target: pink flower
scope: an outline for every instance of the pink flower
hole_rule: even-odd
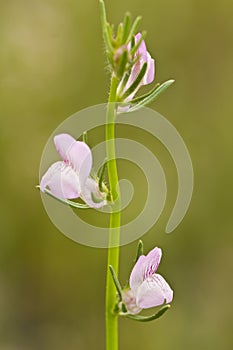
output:
[[[161,305],[164,303],[170,303],[173,298],[173,291],[165,280],[161,275],[155,273],[159,265],[161,259],[162,253],[161,249],[156,247],[152,250],[146,255],[141,255],[135,265],[131,273],[130,278],[130,290],[123,291],[123,301],[126,305],[127,309],[131,314],[135,314],[139,312],[144,309]]]
[[[84,142],[76,141],[73,137],[68,134],[61,134],[54,137],[55,146],[63,161],[58,161],[52,164],[45,174],[42,178],[40,184],[40,189],[44,192],[46,187],[48,187],[54,196],[59,198],[72,199],[81,197],[90,207],[99,208],[106,204],[106,193],[99,192],[98,183],[90,177],[90,174],[92,166],[92,154],[90,149]]]
[[[124,102],[128,102],[132,100],[134,96],[141,86],[149,84],[154,80],[155,72],[155,64],[154,60],[149,53],[146,48],[146,44],[145,43],[143,39],[139,47],[134,56],[134,58],[140,57],[137,61],[133,66],[128,80],[121,94],[122,96],[134,82],[138,75],[144,64],[145,63],[147,63],[147,68],[144,77],[134,91],[128,96],[124,100]],[[139,33],[135,35],[135,45],[138,43],[141,38],[141,33]],[[118,90],[121,89],[120,86]],[[130,50],[130,45],[129,48]]]

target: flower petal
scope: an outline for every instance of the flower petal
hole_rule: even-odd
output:
[[[157,270],[161,260],[162,255],[162,251],[160,248],[156,247],[148,253],[145,260],[144,273],[144,280],[148,277],[153,275],[156,271]]]
[[[135,297],[131,289],[127,289],[129,290],[124,290],[122,294],[122,300],[126,307],[129,313],[134,314],[138,314],[142,309],[137,306]]]
[[[54,139],[55,146],[57,150],[63,161],[67,162],[68,158],[67,152],[76,141],[71,135],[67,134],[63,133],[65,134],[60,134],[55,136]]]
[[[86,181],[84,188],[82,190],[81,195],[80,195],[84,202],[90,206],[92,208],[100,208],[107,204],[106,197],[106,193],[102,192],[100,192],[97,181],[89,177]]]
[[[143,39],[135,55],[140,55],[142,60],[144,61],[142,62],[146,62],[147,60],[147,52],[146,45],[144,40]],[[141,38],[142,37],[141,33],[137,33],[135,36],[135,44],[137,44]]]
[[[146,257],[143,255],[141,255],[134,266],[130,276],[130,282],[129,280],[130,287],[135,295],[137,294],[138,287],[143,283],[144,277],[144,264]]]
[[[64,198],[69,199],[78,198],[80,194],[80,185],[78,176],[74,170],[69,166],[65,165],[65,162],[60,161],[51,165],[47,172],[43,176],[40,183],[40,188],[43,192],[47,186],[54,195],[60,198]]]
[[[138,260],[135,265],[131,273],[130,280],[130,287],[133,291],[135,295],[137,292],[138,287],[142,284],[145,279],[154,274],[158,267],[161,259],[162,253],[161,249],[157,247],[154,248],[154,249],[149,252],[146,256],[142,255]]]
[[[81,186],[83,186],[86,180],[90,173],[92,166],[92,156],[90,148],[84,142],[76,141],[73,137],[68,134],[61,134],[54,137],[54,142],[57,150],[60,155],[66,164],[72,167],[74,171],[76,171],[79,177],[79,181]]]
[[[155,63],[154,59],[152,59],[150,54],[147,51],[147,64],[148,64],[147,68],[146,73],[143,80],[143,85],[146,85],[151,83],[152,82],[153,82],[155,75]]]
[[[129,78],[126,85],[124,89],[124,92],[128,90],[129,87],[133,84],[139,73],[142,67],[143,63],[144,62],[140,62],[140,60],[136,62],[132,68]],[[141,82],[136,89],[124,100],[126,102],[131,100],[138,90],[142,84]]]
[[[136,298],[136,304],[141,308],[148,308],[160,305],[162,305],[164,302],[169,303],[172,301],[173,297],[173,292],[169,285],[168,284],[162,276],[158,274],[154,274],[153,276],[147,278],[141,285],[138,289],[137,295]]]
[[[135,55],[140,55],[140,69],[141,69],[144,63],[147,62],[147,70],[142,82],[140,85],[146,85],[151,83],[154,79],[155,69],[154,70],[155,66],[154,59],[151,58],[151,56],[147,50],[145,42],[143,40],[138,49]],[[138,43],[138,42],[141,38],[141,33],[137,33],[135,37],[135,42]]]

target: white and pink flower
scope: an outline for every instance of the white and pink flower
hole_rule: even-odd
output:
[[[156,247],[152,250],[146,255],[141,255],[132,270],[129,283],[130,285],[130,289],[123,291],[122,299],[129,313],[133,314],[137,314],[143,309],[145,309],[161,305],[165,303],[170,303],[173,298],[173,291],[169,285],[161,275],[156,273],[158,267],[161,259],[162,253],[161,249]]]
[[[145,62],[146,64],[147,62],[147,68],[144,76],[139,84],[136,88],[130,95],[125,98],[123,102],[130,102],[133,98],[134,96],[141,86],[149,84],[153,82],[155,75],[155,62],[148,51],[147,50],[146,45],[144,40],[143,39],[139,47],[134,55],[134,59],[139,58],[133,66],[128,80],[121,93],[121,95],[125,95],[124,94],[135,81]],[[140,32],[135,35],[135,45],[137,45],[139,41],[140,41],[142,36]],[[129,51],[131,48],[131,44],[129,44],[128,49]],[[119,85],[118,92],[118,94],[121,88]]]
[[[92,154],[90,149],[86,143],[80,141],[76,141],[70,134],[58,134],[54,139],[55,146],[63,161],[58,161],[52,164],[42,178],[40,184],[40,189],[44,192],[47,187],[48,187],[53,195],[59,198],[66,199],[70,199],[81,198],[89,206],[93,208],[99,208],[106,205],[106,192],[100,192],[97,181],[90,177],[92,166]]]

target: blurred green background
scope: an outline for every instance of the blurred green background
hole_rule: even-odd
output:
[[[86,247],[73,242],[60,233],[50,221],[43,207],[39,193],[36,188],[41,153],[50,134],[64,119],[82,108],[106,101],[109,80],[103,48],[97,0],[11,0],[0,2],[0,49],[1,128],[0,132],[1,148],[1,181],[0,290],[0,350],[45,350],[104,349],[104,299],[106,259],[106,250]],[[118,25],[127,9],[134,15],[143,15],[142,29],[147,29],[147,47],[157,61],[157,81],[175,78],[177,83],[151,106],[170,120],[184,138],[192,158],[195,175],[195,187],[192,202],[187,215],[179,227],[169,236],[163,232],[174,202],[177,186],[176,172],[172,161],[162,146],[144,135],[133,135],[138,141],[147,143],[158,156],[168,177],[168,199],[165,210],[157,224],[144,238],[146,252],[156,245],[162,247],[164,255],[159,271],[165,276],[176,292],[172,308],[162,319],[148,324],[137,324],[130,320],[120,319],[120,349],[191,349],[229,350],[233,348],[232,326],[233,322],[232,292],[233,288],[232,229],[233,187],[232,147],[233,109],[232,101],[233,55],[233,5],[232,1],[164,0],[106,1],[109,20]],[[120,278],[123,284],[129,273],[136,246],[135,242],[121,249]]]

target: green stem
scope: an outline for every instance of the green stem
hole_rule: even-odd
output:
[[[109,268],[110,264],[113,268],[117,276],[118,275],[119,255],[120,227],[120,195],[118,185],[118,177],[115,152],[115,129],[116,101],[116,94],[118,83],[118,79],[113,74],[111,81],[111,85],[106,116],[106,150],[108,162],[108,174],[111,196],[114,203],[110,215],[109,243],[108,254],[107,279],[106,282],[106,350],[118,350],[118,316],[114,314],[114,310],[116,299],[116,291]]]

